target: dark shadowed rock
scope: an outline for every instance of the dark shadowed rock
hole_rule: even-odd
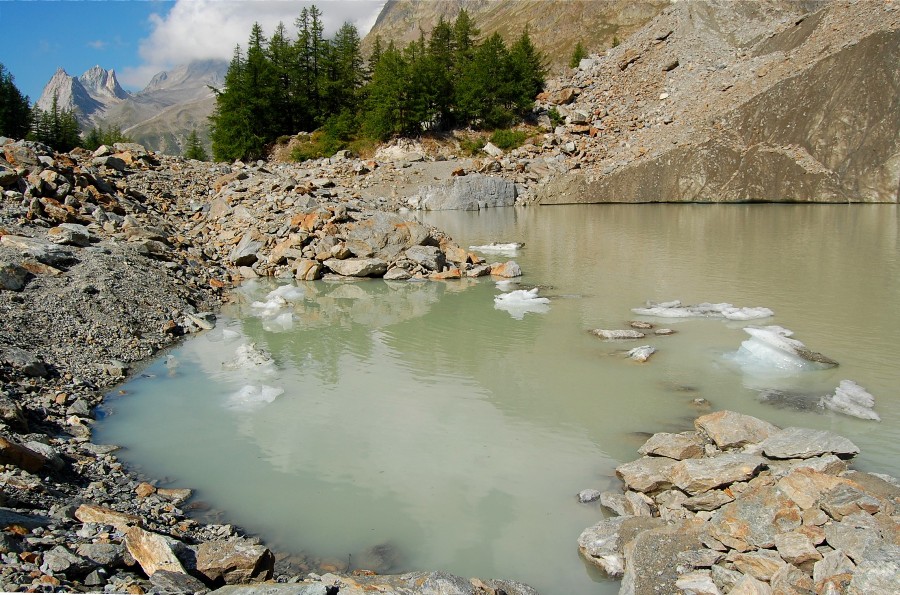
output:
[[[209,589],[201,581],[187,574],[165,570],[157,570],[150,578],[150,582],[159,593],[168,595],[169,594],[176,595],[185,594],[206,593]]]

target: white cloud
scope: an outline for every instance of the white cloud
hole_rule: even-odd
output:
[[[160,71],[195,60],[216,58],[229,60],[237,43],[244,49],[253,23],[258,22],[262,27],[266,36],[270,36],[279,22],[283,22],[290,36],[295,34],[294,22],[303,7],[316,5],[322,13],[326,36],[331,36],[345,21],[355,24],[362,37],[371,28],[385,0],[322,0],[314,1],[256,0],[177,0],[168,13],[161,15],[155,14],[150,17],[151,34],[140,42],[139,52],[143,62],[142,66],[124,69],[120,76],[124,84],[136,87],[146,84],[153,75]]]

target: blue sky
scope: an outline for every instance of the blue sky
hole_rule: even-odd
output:
[[[64,68],[70,75],[77,76],[95,65],[115,70],[121,85],[129,91],[138,91],[158,72],[195,59],[219,58],[230,59],[236,43],[245,44],[252,24],[258,21],[269,35],[280,20],[293,34],[293,21],[304,6],[317,5],[322,12],[328,36],[346,21],[354,22],[362,36],[370,29],[384,0],[134,0],[0,0],[0,28],[3,32],[3,42],[0,46],[0,61],[15,78],[15,85],[34,102],[58,67]]]

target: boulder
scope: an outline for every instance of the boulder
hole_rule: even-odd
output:
[[[609,329],[598,329],[600,328],[589,331],[593,334],[601,338],[611,340],[627,340],[644,338],[645,334],[639,331],[630,329],[617,330]]]
[[[86,543],[78,546],[76,553],[80,556],[92,562],[96,565],[111,568],[122,566],[125,558],[125,546],[115,543]]]
[[[775,546],[779,554],[783,560],[798,567],[807,562],[815,562],[821,559],[822,555],[818,552],[813,543],[807,535],[797,531],[790,531],[792,532],[781,533],[775,536]]]
[[[511,206],[515,204],[516,193],[515,184],[502,178],[476,174],[452,177],[452,179],[440,184],[425,186],[420,189],[419,208],[426,210],[478,210],[487,208]]]
[[[92,523],[104,525],[110,525],[114,527],[119,531],[123,533],[127,532],[132,526],[139,526],[143,522],[139,516],[121,512],[104,507],[90,504],[82,504],[76,510],[74,514],[75,518],[84,523]]]
[[[0,350],[0,362],[6,363],[27,376],[36,377],[45,377],[48,372],[46,367],[39,357],[28,351],[11,346],[8,346]]]
[[[20,291],[24,289],[29,272],[21,266],[15,263],[3,260],[0,260],[0,290],[15,291]]]
[[[786,566],[786,562],[775,552],[767,549],[762,549],[745,553],[737,553],[731,556],[734,566],[738,570],[742,573],[753,577],[762,581],[769,581],[782,567]]]
[[[721,592],[714,582],[711,575],[711,571],[705,570],[697,570],[679,576],[675,583],[676,588],[681,592],[696,595],[721,595]]]
[[[688,432],[680,434],[662,433],[655,434],[637,450],[642,455],[661,456],[678,460],[701,457],[704,453],[704,441],[694,432]]]
[[[29,256],[44,264],[57,268],[63,268],[77,261],[70,249],[42,240],[23,236],[9,235],[2,235],[0,239],[0,245],[6,246],[16,250],[24,256]]]
[[[386,262],[377,258],[351,258],[342,260],[332,258],[327,260],[323,263],[325,267],[338,274],[343,276],[356,277],[382,277],[387,270],[388,266]]]
[[[580,503],[589,503],[594,502],[600,499],[602,495],[601,491],[594,489],[585,489],[578,493],[577,498]]]
[[[772,595],[773,591],[769,585],[748,575],[744,575],[734,586],[728,593],[731,595]]]
[[[514,278],[522,275],[522,271],[518,264],[514,261],[510,260],[505,263],[495,263],[490,265],[490,275],[506,278]]]
[[[253,239],[253,234],[246,232],[236,246],[232,250],[229,256],[229,260],[236,266],[249,266],[254,264],[258,259],[258,252],[263,246],[263,242]]]
[[[32,450],[25,446],[0,437],[0,464],[12,465],[29,472],[34,473],[39,471],[47,465],[48,459],[39,453]]]
[[[267,548],[252,541],[240,537],[225,541],[216,541],[201,543],[196,549],[196,569],[213,583],[242,584],[266,581],[272,577],[274,565],[274,556]]]
[[[446,263],[445,255],[439,247],[435,246],[425,246],[419,245],[408,248],[405,253],[405,257],[409,260],[431,271],[440,271]]]
[[[83,577],[94,568],[95,564],[91,561],[73,553],[63,546],[58,545],[43,554],[43,561],[39,569],[44,573],[50,575],[65,575],[75,578],[79,578]]]
[[[736,448],[749,444],[760,442],[779,430],[776,426],[754,417],[730,411],[720,411],[697,418],[694,423],[697,430],[704,433],[721,449]]]
[[[896,595],[898,586],[900,582],[900,546],[885,544],[873,548],[866,552],[866,559],[859,564],[849,584],[848,593],[852,595]]]
[[[93,236],[85,226],[79,224],[69,223],[63,223],[48,230],[48,237],[50,241],[56,244],[70,245],[84,247],[89,245]]]
[[[758,470],[766,464],[765,458],[759,456],[741,453],[726,453],[712,458],[690,459],[680,461],[671,466],[668,473],[672,483],[682,490],[692,495],[704,492],[720,486],[730,484],[737,481],[745,481],[755,476]]]
[[[323,269],[322,264],[314,260],[306,259],[302,259],[296,262],[296,269],[295,278],[299,280],[311,281],[316,280],[321,278]]]
[[[584,530],[578,538],[579,552],[587,561],[601,569],[610,577],[619,577],[625,572],[624,546],[636,535],[643,531],[664,525],[664,521],[658,518],[623,516],[603,520],[595,525]]]
[[[134,525],[128,529],[125,535],[125,544],[129,552],[141,567],[148,577],[152,577],[157,570],[164,570],[186,574],[185,570],[175,554],[169,539],[159,534],[144,530]]]
[[[161,594],[195,594],[208,592],[206,585],[198,579],[186,574],[169,570],[159,569],[150,576],[150,581],[153,586],[155,591]]]
[[[796,508],[793,502],[778,490],[766,485],[759,485],[746,490],[734,501],[726,504],[714,512],[709,521],[709,534],[727,547],[743,552],[756,548],[773,548],[775,535],[780,531],[777,519],[792,512]]]
[[[642,492],[649,492],[667,488],[671,486],[670,473],[671,468],[676,464],[674,460],[662,457],[642,457],[641,459],[620,465],[616,469],[616,474],[631,489]]]
[[[760,447],[766,456],[777,459],[810,458],[829,453],[846,458],[851,457],[859,453],[859,448],[848,439],[828,431],[793,427],[789,427],[773,434],[760,443]]]
[[[391,280],[400,281],[409,279],[413,276],[404,268],[398,266],[394,266],[389,269],[385,274],[383,278],[385,280]]]

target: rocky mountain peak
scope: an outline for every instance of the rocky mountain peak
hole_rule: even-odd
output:
[[[56,97],[58,109],[75,111],[77,115],[86,115],[94,112],[101,107],[101,103],[93,97],[77,78],[72,77],[60,66],[47,84],[36,104],[41,109],[47,111],[52,109],[54,97]]]
[[[79,77],[79,81],[92,96],[96,97],[100,96],[107,97],[111,99],[125,99],[130,96],[119,84],[114,70],[106,70],[97,64]]]

